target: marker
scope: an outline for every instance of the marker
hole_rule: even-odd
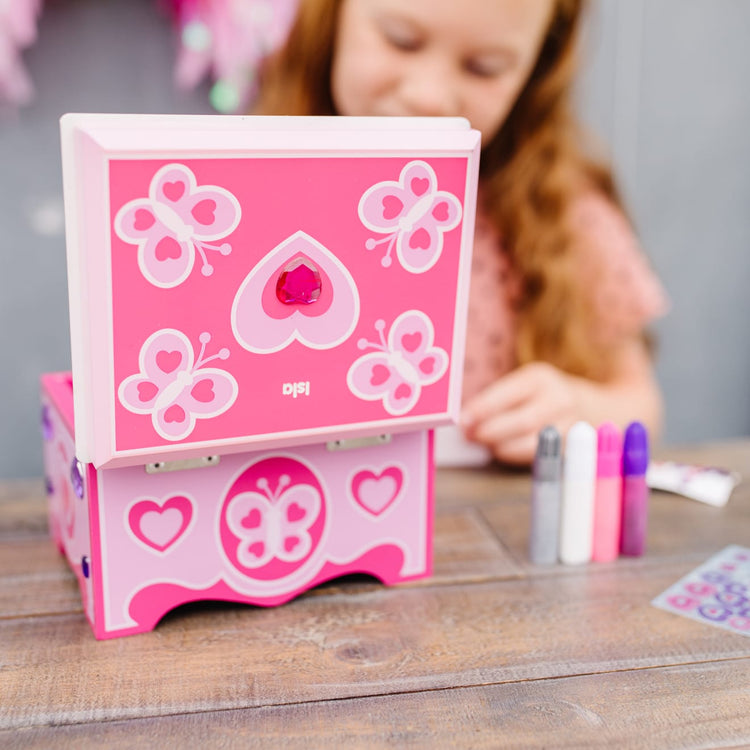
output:
[[[623,555],[640,556],[644,553],[648,508],[648,491],[646,479],[649,457],[648,437],[646,429],[640,422],[632,422],[625,431],[623,450],[623,478],[622,521],[620,551]]]
[[[582,564],[590,561],[592,552],[593,513],[597,450],[597,437],[595,429],[589,424],[581,421],[573,425],[567,434],[563,472],[561,521],[560,528],[560,560],[565,564]]]
[[[597,473],[595,489],[592,560],[599,562],[608,562],[616,559],[619,553],[620,543],[622,500],[622,440],[620,431],[612,422],[604,422],[597,430]]]
[[[557,562],[558,554],[558,542],[561,496],[561,477],[562,461],[561,440],[559,432],[555,427],[547,426],[540,433],[533,468],[533,480],[529,548],[529,556],[531,563],[539,565],[550,565]]]

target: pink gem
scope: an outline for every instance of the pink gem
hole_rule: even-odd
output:
[[[309,304],[314,302],[319,298],[321,291],[321,277],[315,265],[310,261],[304,258],[298,257],[286,265],[279,277],[276,286],[276,297],[284,304]]]

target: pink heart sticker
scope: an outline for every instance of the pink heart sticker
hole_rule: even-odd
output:
[[[148,403],[158,394],[158,387],[155,383],[149,382],[140,382],[137,387],[138,399],[143,403]]]
[[[167,409],[164,414],[164,421],[167,423],[180,423],[185,421],[186,414],[183,408],[176,404],[174,404]]]
[[[259,559],[263,556],[265,549],[265,544],[261,541],[256,541],[248,547],[247,551],[255,557]]]
[[[427,375],[431,375],[435,368],[435,361],[434,357],[425,357],[419,364],[419,370]]]
[[[432,213],[433,217],[438,221],[443,222],[447,222],[449,218],[449,205],[444,201],[439,203],[433,208]]]
[[[390,378],[391,374],[389,368],[381,364],[375,364],[372,369],[370,379],[370,384],[374,386],[382,385],[384,383]]]
[[[265,255],[251,271],[242,283],[232,305],[231,317],[236,339],[241,346],[254,353],[269,353],[284,349],[295,341],[314,349],[329,349],[343,342],[355,329],[359,315],[359,296],[356,285],[348,270],[334,254],[311,236],[299,230]],[[299,271],[290,277],[290,271]]]
[[[301,541],[299,537],[293,536],[289,536],[284,539],[284,548],[286,552],[291,552]]]
[[[152,227],[155,222],[155,218],[152,212],[144,208],[136,209],[134,223],[134,228],[139,231],[145,231]]]
[[[193,207],[191,212],[196,221],[205,226],[209,226],[215,222],[215,213],[217,205],[215,200],[209,199],[204,199],[198,203]]]
[[[680,594],[668,597],[667,600],[670,605],[677,609],[684,610],[689,610],[695,608],[701,603],[699,599]]]
[[[213,381],[209,378],[205,378],[197,382],[191,390],[191,394],[197,401],[208,404],[215,400],[216,396]]]
[[[403,202],[396,195],[385,195],[382,201],[382,206],[383,210],[382,214],[384,219],[388,220],[393,219],[400,215],[404,208]]]
[[[182,537],[189,525],[193,515],[192,501],[188,497],[177,495],[162,501],[147,499],[136,502],[132,505],[128,514],[128,523],[131,531],[138,540],[149,548],[161,553],[165,552]]]
[[[750,630],[750,618],[740,615],[738,615],[733,617],[728,620],[728,624],[732,627],[736,629],[741,631],[745,631]]]
[[[396,389],[394,393],[394,397],[396,400],[407,399],[411,396],[412,392],[412,387],[405,383],[401,383]]]
[[[716,591],[716,587],[710,584],[701,582],[692,582],[684,586],[689,593],[700,596],[708,596],[713,595]]]
[[[417,350],[422,342],[422,335],[419,331],[409,334],[404,334],[401,339],[401,342],[405,350],[412,353]]]
[[[408,245],[414,249],[428,249],[431,244],[431,239],[427,230],[422,227],[413,232],[413,233],[409,239]]]
[[[160,239],[155,248],[155,256],[158,261],[166,261],[172,259],[178,259],[182,253],[182,247],[173,237],[166,236]]]
[[[396,502],[402,490],[404,479],[403,472],[398,466],[389,466],[378,474],[368,469],[363,469],[355,474],[351,483],[351,493],[354,500],[359,506],[370,514],[376,517],[381,515]]]
[[[170,351],[162,350],[156,354],[156,363],[160,370],[166,374],[174,372],[179,366],[182,360],[182,354],[177,350]]]
[[[301,507],[298,503],[292,502],[289,506],[287,510],[287,518],[290,523],[294,523],[303,519],[306,515],[305,509]]]
[[[262,517],[260,512],[257,508],[254,508],[242,519],[241,523],[242,527],[248,529],[252,529],[259,528],[261,524]]]
[[[412,192],[417,196],[421,196],[428,190],[429,186],[429,178],[416,178],[416,177],[411,180],[410,184]]]
[[[163,188],[164,195],[171,201],[174,202],[178,201],[183,195],[185,191],[185,183],[179,180],[178,181],[166,182]]]

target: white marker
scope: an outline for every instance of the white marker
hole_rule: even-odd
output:
[[[571,565],[587,563],[591,560],[592,552],[593,520],[597,461],[597,432],[591,425],[585,422],[577,422],[567,433],[564,459],[560,537],[560,559],[562,563]]]

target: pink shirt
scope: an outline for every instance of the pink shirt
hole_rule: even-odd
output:
[[[668,305],[663,288],[648,264],[629,224],[620,211],[603,196],[591,192],[577,201],[571,219],[577,242],[574,250],[580,257],[581,289],[591,291],[600,337],[613,342],[638,334],[650,321],[666,312]],[[501,239],[486,217],[477,216],[468,317],[469,318],[463,394],[466,400],[516,366],[515,351],[517,316],[514,308],[520,292],[520,281],[502,247]]]

